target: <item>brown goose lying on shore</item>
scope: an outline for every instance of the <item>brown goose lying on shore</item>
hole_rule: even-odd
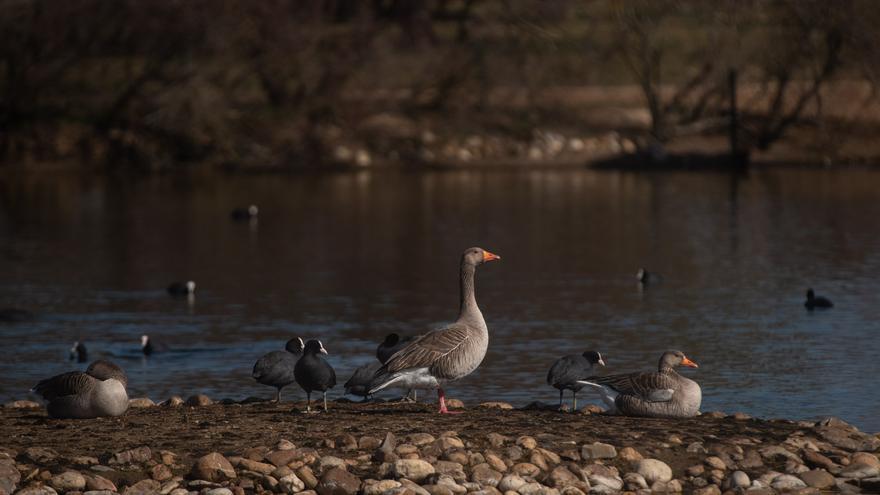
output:
[[[701,402],[701,389],[697,383],[678,374],[674,368],[680,365],[696,368],[699,366],[689,359],[680,351],[667,351],[661,356],[657,372],[648,372],[612,375],[601,377],[592,377],[577,382],[595,388],[611,411],[630,416],[661,417],[692,417],[698,413]]]
[[[474,274],[477,266],[486,262],[500,259],[500,257],[475,246],[464,251],[460,264],[460,309],[457,321],[447,326],[430,332],[417,338],[392,356],[376,373],[373,386],[369,393],[374,393],[388,386],[398,386],[410,388],[438,389],[439,413],[449,413],[446,406],[443,385],[468,375],[479,366],[486,354],[489,338],[487,326],[475,300],[474,287]]]
[[[127,378],[123,370],[115,364],[105,360],[96,360],[83,372],[75,371],[65,373],[40,381],[32,390],[49,402],[47,408],[50,416],[56,418],[90,418],[121,415],[127,410],[129,402],[126,390]]]

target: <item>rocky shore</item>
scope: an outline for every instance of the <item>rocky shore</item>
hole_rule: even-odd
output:
[[[20,401],[0,409],[0,494],[167,494],[238,495],[248,493],[301,493],[305,495],[575,495],[625,492],[748,493],[752,494],[842,492],[880,493],[880,438],[834,418],[818,421],[758,420],[743,414],[708,413],[688,420],[638,419],[597,414],[595,406],[573,413],[562,413],[538,404],[517,410],[504,403],[484,403],[453,416],[436,415],[433,405],[417,404],[334,402],[328,414],[302,414],[303,404],[278,404],[262,402],[216,403],[199,396],[154,405],[148,400],[136,400],[124,417],[89,420],[56,420]]]

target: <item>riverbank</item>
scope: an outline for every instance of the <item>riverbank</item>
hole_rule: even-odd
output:
[[[536,407],[520,410],[498,403],[466,408],[461,415],[440,416],[430,404],[331,402],[330,413],[304,414],[302,404],[238,403],[191,406],[178,404],[132,408],[123,417],[86,420],[56,420],[47,418],[44,409],[0,408],[0,493],[76,493],[87,491],[175,494],[198,492],[215,495],[268,492],[330,495],[377,494],[411,495],[512,494],[572,495],[645,490],[715,494],[739,488],[754,488],[749,493],[840,491],[873,492],[880,490],[880,439],[835,419],[814,422],[754,419],[742,414],[708,413],[693,419],[673,420],[627,418],[582,412],[571,414]]]

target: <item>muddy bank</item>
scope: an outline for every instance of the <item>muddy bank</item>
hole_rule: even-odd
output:
[[[437,416],[432,405],[335,402],[328,413],[304,414],[300,403],[278,405],[270,403],[157,406],[130,409],[123,417],[88,420],[56,420],[47,418],[43,409],[0,408],[0,493],[71,493],[100,490],[124,493],[275,493],[366,494],[460,495],[468,492],[567,495],[643,490],[715,493],[738,488],[770,493],[789,490],[871,492],[880,490],[880,439],[838,420],[813,422],[772,421],[712,413],[686,420],[637,419],[594,414],[474,407],[454,416]]]

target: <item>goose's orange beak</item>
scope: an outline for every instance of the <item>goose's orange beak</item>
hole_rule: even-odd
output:
[[[681,363],[682,365],[694,368],[699,368],[698,364],[692,361],[686,357],[684,357]]]
[[[499,260],[502,258],[501,257],[488,251],[484,250],[483,251],[483,261],[486,262],[495,260]]]

